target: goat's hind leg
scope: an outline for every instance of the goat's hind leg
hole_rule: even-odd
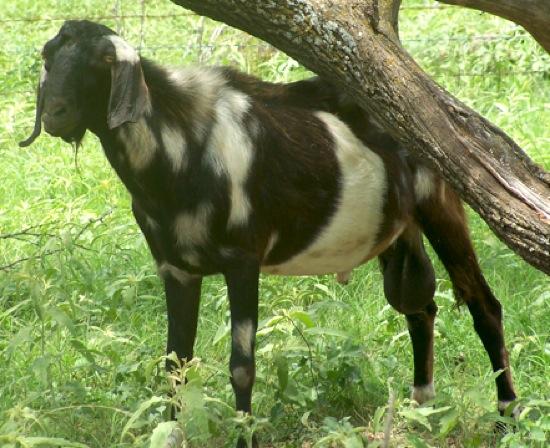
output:
[[[435,394],[433,379],[433,361],[434,357],[433,348],[434,343],[433,334],[435,317],[437,312],[437,307],[433,299],[435,288],[435,275],[430,261],[425,251],[420,230],[415,225],[410,225],[394,244],[380,256],[381,265],[384,278],[384,289],[387,300],[396,310],[406,315],[407,322],[413,348],[414,368],[414,383],[412,399],[421,404],[434,398]]]
[[[500,302],[495,298],[482,273],[471,241],[462,204],[457,195],[446,184],[440,184],[438,194],[420,204],[417,213],[417,218],[421,225],[425,234],[447,270],[454,288],[455,296],[459,303],[466,303],[473,318],[474,327],[482,342],[491,362],[493,371],[504,370],[496,379],[499,412],[503,413],[507,406],[517,398],[512,382],[508,354],[505,344],[502,322],[502,308]]]
[[[414,374],[413,391],[411,397],[412,400],[420,404],[427,402],[435,397],[435,392],[433,376],[434,350],[434,323],[437,311],[437,307],[433,299],[423,310],[417,313],[406,315],[408,329],[412,344],[413,349],[414,369]]]

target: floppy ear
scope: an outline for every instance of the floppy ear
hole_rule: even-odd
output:
[[[125,42],[117,36],[109,36],[115,46],[116,52],[116,61],[113,62],[111,68],[111,88],[108,115],[108,124],[110,129],[115,128],[126,122],[136,122],[144,115],[148,102],[148,90],[144,78],[139,57],[135,51]]]

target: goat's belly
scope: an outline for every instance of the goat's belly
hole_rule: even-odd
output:
[[[347,272],[376,256],[390,244],[401,232],[404,226],[400,222],[391,223],[393,232],[391,237],[385,241],[379,241],[378,236],[383,225],[389,225],[385,222],[384,209],[388,181],[383,161],[380,157],[366,147],[338,120],[327,114],[319,114],[333,135],[336,143],[336,151],[342,177],[340,196],[335,214],[308,247],[285,261],[275,265],[262,265],[262,272],[280,275],[315,275]],[[285,241],[279,241],[275,232],[272,236],[272,247],[279,244],[284,245]]]
[[[375,235],[367,232],[351,233],[330,233],[337,230],[335,226],[331,228],[307,249],[282,263],[274,265],[261,265],[261,271],[267,274],[297,276],[311,275],[340,274],[339,281],[346,283],[347,274],[356,267],[367,262],[378,255],[394,242],[404,228],[405,224],[396,223],[394,234],[382,241],[376,240]]]

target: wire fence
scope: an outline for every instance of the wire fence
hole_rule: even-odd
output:
[[[0,49],[0,68],[4,73],[0,80],[0,103],[32,103],[40,59],[39,53],[42,46],[57,30],[65,20],[84,18],[105,23],[124,37],[142,54],[164,63],[180,65],[189,64],[233,65],[266,78],[266,72],[257,69],[265,64],[266,57],[279,53],[279,59],[272,71],[291,72],[281,66],[293,68],[293,64],[283,61],[287,58],[268,44],[227,26],[196,15],[166,0],[100,0],[96,2],[66,2],[50,2],[58,6],[46,12],[47,6],[30,11],[26,8],[14,8],[0,18],[0,35],[19,37],[6,39]],[[461,98],[476,97],[476,90],[493,91],[508,97],[511,83],[537,84],[529,95],[541,96],[548,95],[547,85],[550,78],[550,58],[521,27],[486,14],[482,21],[480,13],[461,8],[418,0],[411,0],[402,7],[400,19],[400,31],[403,44],[426,71],[445,88]],[[29,121],[12,125],[18,128],[32,126]],[[283,74],[269,80],[290,80]],[[472,92],[461,96],[468,87]],[[465,20],[463,14],[469,14]]]
[[[240,50],[254,48],[272,49],[269,44],[249,38],[243,33],[237,30],[228,31],[228,26],[220,25],[223,30],[205,37],[205,22],[189,11],[171,4],[159,12],[156,4],[169,2],[142,0],[115,0],[108,11],[93,14],[73,13],[60,10],[47,15],[26,16],[26,11],[21,9],[21,16],[15,16],[0,18],[0,30],[15,23],[29,27],[44,24],[61,23],[66,20],[88,19],[112,24],[117,32],[122,34],[131,22],[132,33],[137,39],[132,39],[132,44],[141,52],[155,54],[159,52],[195,54],[195,60],[201,63],[209,61],[202,52],[212,53],[223,48]],[[503,30],[498,30],[488,33],[465,33],[461,36],[440,33],[416,35],[416,29],[402,31],[401,39],[404,45],[413,53],[422,53],[421,47],[433,51],[435,46],[446,49],[456,57],[457,49],[482,47],[489,48],[494,60],[498,46],[513,44],[518,49],[533,39],[519,27],[513,26]],[[465,77],[478,76],[505,77],[531,75],[549,76],[550,60],[541,51],[543,61],[527,66],[519,64],[512,64],[505,69],[487,70],[485,66],[480,69],[452,69],[447,71],[446,76]],[[181,34],[181,41],[188,39],[189,43],[176,45],[150,38],[153,30],[163,26],[163,22],[167,19],[195,24],[195,28]],[[405,19],[409,16],[429,12],[434,14],[451,11],[464,11],[464,9],[435,2],[431,4],[415,4],[402,6],[401,17]],[[6,57],[37,54],[43,42],[37,45],[8,42],[0,50],[0,54]]]

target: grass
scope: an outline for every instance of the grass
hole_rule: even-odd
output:
[[[24,0],[4,6],[0,22],[6,41],[0,53],[0,122],[1,182],[0,191],[0,266],[7,266],[0,271],[0,447],[32,446],[155,447],[173,424],[165,422],[168,384],[162,369],[166,321],[162,289],[150,257],[129,211],[129,197],[108,165],[95,138],[88,136],[76,162],[71,147],[44,135],[31,148],[19,149],[16,144],[31,132],[35,89],[40,64],[38,50],[58,29],[64,18],[100,18],[141,48],[144,55],[169,64],[231,64],[270,80],[290,80],[309,76],[306,70],[274,49],[218,23],[197,18],[168,2]],[[548,379],[550,375],[550,289],[547,277],[525,264],[498,241],[481,220],[472,214],[472,232],[484,271],[504,309],[506,334],[516,386],[526,408],[515,431],[498,436],[491,431],[495,421],[495,393],[488,361],[465,310],[456,310],[445,271],[436,263],[440,312],[436,327],[436,383],[439,398],[430,408],[409,408],[412,361],[404,320],[386,305],[376,264],[357,268],[348,287],[339,286],[329,277],[289,278],[262,276],[257,362],[258,376],[254,394],[255,426],[264,447],[362,446],[368,438],[371,446],[379,446],[390,397],[395,397],[390,447],[481,446],[544,447],[550,436]],[[402,12],[401,31],[405,46],[439,83],[510,134],[537,162],[550,169],[549,57],[518,27],[493,17],[454,8],[434,9],[415,8]],[[228,380],[229,316],[224,283],[217,275],[205,281],[196,352],[201,358],[183,368],[191,380],[174,398],[183,404],[185,434],[191,446],[230,447],[247,419],[232,412],[233,396]],[[404,6],[423,6],[423,1],[408,2]]]

